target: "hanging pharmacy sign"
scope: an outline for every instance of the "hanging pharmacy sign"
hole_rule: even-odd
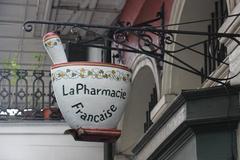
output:
[[[130,87],[131,73],[128,68],[118,65],[109,64],[92,62],[71,62],[67,63],[54,64],[51,69],[51,75],[53,87],[57,102],[64,117],[64,118],[71,127],[76,129],[79,128],[93,128],[112,129],[117,127],[117,124],[120,119],[127,101],[129,95]]]
[[[43,45],[54,64],[51,66],[51,77],[54,93],[59,107],[64,118],[70,127],[79,131],[80,129],[87,133],[81,134],[82,139],[90,141],[94,141],[93,137],[95,136],[95,140],[99,141],[108,140],[108,137],[115,139],[120,136],[120,131],[116,129],[117,124],[121,117],[125,107],[129,94],[130,89],[131,73],[129,69],[123,66],[98,62],[68,62],[66,56],[61,40],[58,35],[52,32],[48,32],[43,38]],[[94,135],[89,137],[89,134]],[[106,136],[102,137],[104,133]]]

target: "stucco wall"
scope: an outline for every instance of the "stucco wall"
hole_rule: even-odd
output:
[[[20,123],[0,123],[0,160],[41,160],[45,159],[54,160],[74,160],[87,159],[91,160],[95,159],[99,160],[103,160],[103,143],[99,143],[83,142],[75,141],[71,135],[63,135],[64,131],[70,128],[64,123],[53,123],[47,122],[31,123],[27,122],[27,123],[22,122]]]

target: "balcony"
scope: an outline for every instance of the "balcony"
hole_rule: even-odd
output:
[[[4,121],[19,120],[41,120],[45,119],[61,121],[64,120],[57,106],[53,91],[51,87],[50,70],[37,70],[15,69],[0,69],[0,120]],[[49,108],[51,112],[50,117],[46,117],[46,112]]]

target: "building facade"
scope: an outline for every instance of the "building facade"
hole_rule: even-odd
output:
[[[132,84],[132,93],[125,113],[118,127],[122,130],[122,135],[115,145],[114,155],[115,159],[135,159],[144,160],[148,159],[181,160],[188,160],[238,159],[239,147],[239,91],[239,57],[238,59],[239,43],[231,38],[221,37],[214,37],[214,33],[239,33],[239,18],[240,4],[238,0],[204,0],[200,1],[196,0],[159,0],[146,1],[128,0],[120,16],[121,22],[135,26],[156,18],[156,14],[160,17],[158,21],[154,21],[151,25],[156,27],[161,25],[161,29],[184,31],[194,31],[204,33],[210,33],[206,36],[195,34],[173,34],[171,42],[161,40],[161,36],[151,35],[153,44],[164,45],[164,50],[157,51],[152,48],[152,52],[156,54],[163,54],[164,60],[171,63],[162,62],[143,54],[136,54],[128,52],[120,53],[116,62],[127,66],[132,69],[133,73]],[[141,47],[138,40],[130,34],[128,37],[128,45],[138,48]],[[183,67],[190,69],[186,71]],[[113,52],[114,55],[119,53]]]

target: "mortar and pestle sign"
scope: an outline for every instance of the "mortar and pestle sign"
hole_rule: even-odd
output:
[[[72,129],[69,130],[65,133],[71,133],[76,140],[97,141],[111,142],[116,140],[121,135],[121,131],[116,128],[119,121],[123,113],[129,96],[131,85],[131,72],[127,67],[119,65],[96,62],[83,61],[79,62],[68,62],[64,50],[62,43],[58,35],[52,32],[49,32],[43,38],[43,44],[53,63],[51,67],[51,77],[53,88],[59,108],[65,120]]]

